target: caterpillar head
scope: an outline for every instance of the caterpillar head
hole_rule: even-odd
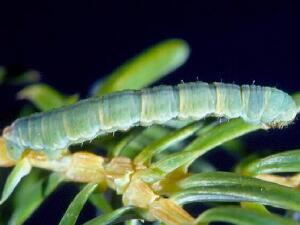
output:
[[[269,100],[270,100],[266,110],[264,111],[268,113],[263,116],[267,119],[266,116],[268,114],[269,118],[268,125],[272,127],[277,127],[281,128],[293,122],[296,117],[297,113],[297,109],[296,104],[292,97],[289,95],[283,92],[276,89],[276,91],[272,91],[272,93]]]
[[[285,93],[284,92],[284,97],[281,105],[280,106],[279,104],[280,108],[278,106],[278,114],[273,120],[271,123],[272,128],[273,127],[277,127],[281,128],[288,125],[292,122],[293,122],[296,117],[297,113],[297,109],[296,104],[292,97]]]

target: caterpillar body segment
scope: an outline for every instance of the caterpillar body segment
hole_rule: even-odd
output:
[[[10,155],[14,158],[19,158],[23,151],[28,148],[43,152],[50,156],[58,154],[70,145],[93,139],[97,136],[120,130],[126,130],[134,126],[149,126],[153,124],[161,124],[173,119],[190,119],[199,120],[208,116],[225,117],[230,119],[240,117],[249,123],[260,124],[270,127],[283,126],[293,121],[297,113],[296,105],[293,99],[286,93],[275,88],[247,85],[240,86],[232,84],[216,83],[210,84],[202,82],[180,84],[176,86],[159,86],[138,91],[123,91],[114,93],[98,98],[93,98],[80,101],[76,104],[18,119],[10,126],[5,129],[3,133]]]

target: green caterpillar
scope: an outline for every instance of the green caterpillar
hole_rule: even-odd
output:
[[[29,148],[43,152],[49,155],[56,154],[70,145],[94,139],[95,137],[120,130],[126,130],[134,126],[149,126],[153,124],[162,124],[172,119],[190,119],[199,120],[208,116],[225,117],[230,119],[240,117],[247,122],[255,124],[261,124],[270,127],[280,127],[288,124],[296,118],[297,111],[295,102],[288,94],[275,88],[247,85],[240,86],[232,84],[216,83],[210,84],[202,82],[180,84],[176,86],[159,86],[136,91],[132,90],[116,92],[102,97],[83,100],[73,105],[60,108],[43,113],[39,113],[16,120],[13,124],[5,129],[3,134],[10,155],[14,158],[19,158],[25,148]]]

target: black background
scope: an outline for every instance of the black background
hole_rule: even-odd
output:
[[[86,95],[90,86],[94,81],[108,73],[127,59],[150,45],[167,38],[183,38],[190,44],[192,50],[190,59],[184,66],[163,80],[163,83],[175,84],[181,81],[193,81],[197,79],[209,82],[217,81],[242,83],[253,83],[277,87],[291,93],[300,90],[300,57],[299,53],[300,39],[299,23],[300,19],[300,6],[299,1],[138,1],[47,1],[0,1],[0,65],[7,66],[12,74],[29,69],[36,69],[41,73],[43,81],[66,93],[81,93],[82,98]],[[252,135],[248,137],[249,149],[258,150],[271,148],[277,150],[300,147],[299,122],[285,130],[262,132],[259,137]],[[42,224],[56,224],[60,216],[75,192],[71,186],[67,186],[64,191],[60,191],[43,206],[28,224],[40,224],[41,220],[47,218]],[[23,103],[15,102],[15,92],[21,88],[4,86],[0,92],[1,108],[1,124],[13,120],[18,107]],[[218,167],[222,168],[223,159]],[[89,214],[89,209],[84,211]]]

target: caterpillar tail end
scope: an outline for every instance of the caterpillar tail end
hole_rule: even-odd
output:
[[[5,127],[3,131],[2,137],[3,137],[9,157],[17,161],[18,160],[20,159],[24,151],[24,147],[20,146],[17,141],[16,143],[14,139],[15,134],[15,130],[13,129],[13,125],[10,126],[6,127]]]
[[[0,138],[0,167],[10,167],[15,165],[16,164],[16,160],[13,159],[8,152],[8,151],[7,147],[6,142],[2,136]]]

